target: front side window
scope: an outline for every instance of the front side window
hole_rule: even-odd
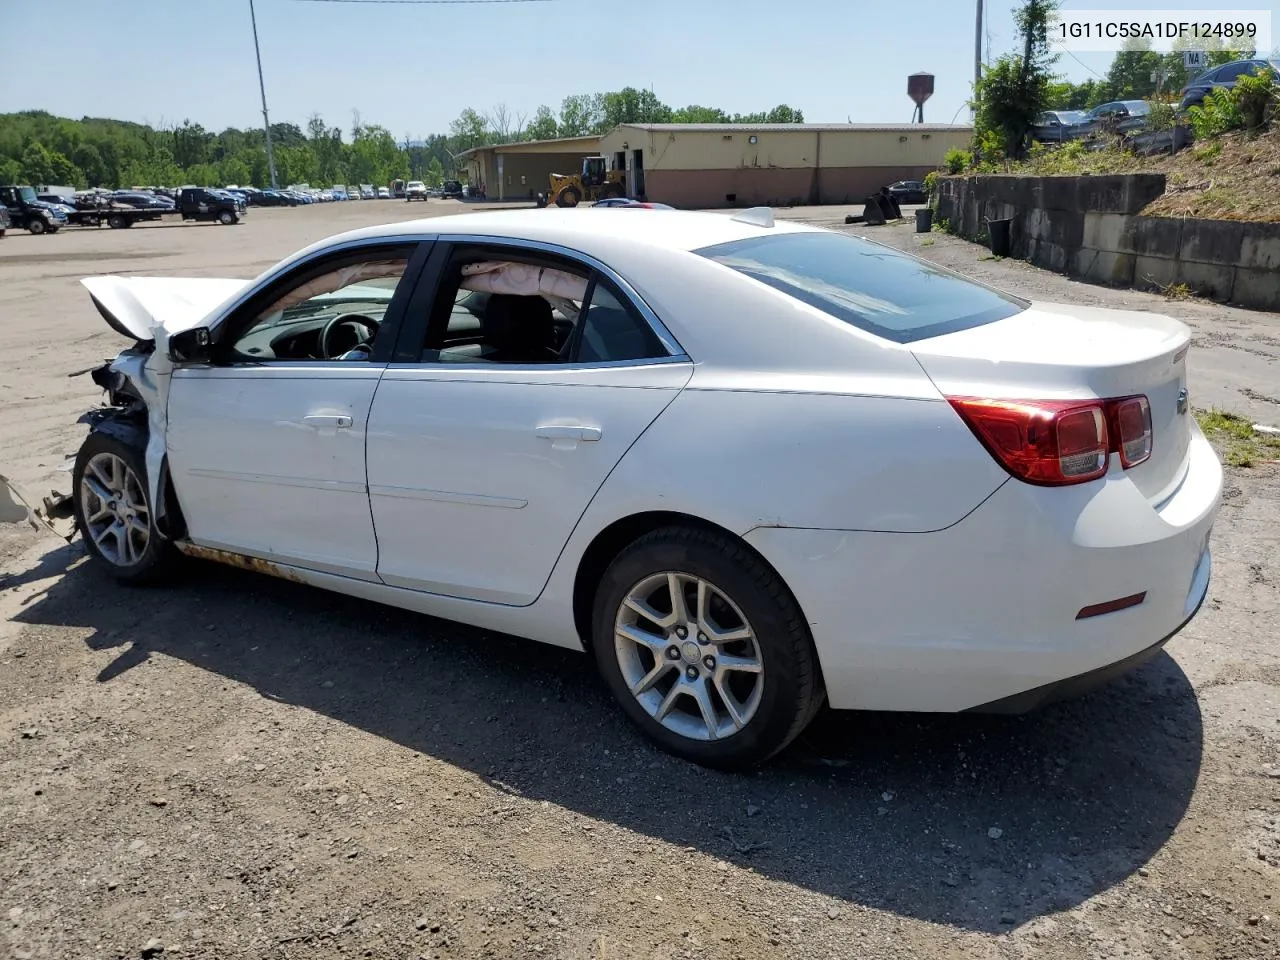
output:
[[[232,359],[240,362],[271,361],[368,360],[372,346],[408,264],[408,252],[367,255],[364,259],[348,259],[327,269],[308,269],[296,285],[283,287],[266,306],[257,311],[253,320],[237,337],[231,349]]]
[[[844,234],[805,231],[754,238],[703,248],[697,253],[869,333],[901,344],[987,324],[1020,313],[1028,307],[1026,302],[991,289],[896,250]]]

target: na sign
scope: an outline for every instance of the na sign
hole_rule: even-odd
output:
[[[1184,66],[1190,75],[1194,76],[1205,70],[1207,61],[1203,50],[1187,50],[1183,52]]]

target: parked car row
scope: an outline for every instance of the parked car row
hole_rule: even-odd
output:
[[[306,184],[296,184],[284,189],[262,189],[231,184],[223,188],[187,186],[173,188],[153,186],[118,189],[94,188],[77,191],[70,187],[34,187],[27,185],[0,185],[0,200],[5,212],[0,224],[0,238],[7,229],[24,229],[34,234],[55,233],[65,225],[127,227],[144,220],[158,220],[166,214],[179,215],[188,220],[215,220],[225,223],[239,223],[249,206],[292,206],[335,201],[393,199],[393,189],[367,184],[313,188]],[[409,182],[410,200],[463,195],[463,187],[455,181],[447,181],[443,189],[426,187],[422,181]]]
[[[1032,137],[1039,142],[1058,143],[1087,138],[1103,132],[1125,135],[1142,131],[1146,128],[1151,110],[1150,102],[1143,100],[1119,100],[1101,104],[1087,111],[1075,110],[1051,110],[1038,115],[1032,129]],[[1246,59],[1222,65],[1200,75],[1183,88],[1177,109],[1182,112],[1193,106],[1201,106],[1209,91],[1215,88],[1232,89],[1240,77],[1265,69],[1271,70],[1273,81],[1280,79],[1280,60]]]
[[[1042,142],[1063,142],[1090,137],[1102,133],[1109,133],[1123,135],[1137,132],[1145,128],[1152,104],[1144,100],[1109,101],[1087,111],[1065,110],[1047,111],[1037,117],[1032,129],[1033,138]]]
[[[229,225],[240,222],[246,214],[246,202],[228,191],[188,186],[176,190],[176,199],[146,191],[116,191],[98,190],[74,192],[70,195],[46,191],[40,194],[31,185],[0,185],[0,203],[6,211],[6,226],[26,230],[33,234],[52,234],[68,224],[90,227],[128,228],[141,221],[157,221],[166,216],[180,216],[183,220],[213,222]]]

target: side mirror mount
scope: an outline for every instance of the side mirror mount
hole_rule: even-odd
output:
[[[169,342],[169,357],[175,363],[204,363],[210,361],[212,354],[212,338],[208,327],[197,327],[171,335]]]

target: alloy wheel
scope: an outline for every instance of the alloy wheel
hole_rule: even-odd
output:
[[[730,597],[707,579],[690,574],[671,571],[653,574],[636,583],[627,593],[614,619],[614,649],[624,682],[646,713],[668,730],[680,736],[699,741],[721,740],[742,730],[752,720],[760,705],[765,678],[763,661],[753,628]]]
[[[84,534],[91,540],[104,559],[116,566],[127,567],[137,565],[146,553],[151,534],[150,514],[141,480],[122,458],[113,453],[103,452],[93,456],[85,466],[80,487],[81,508],[87,529]]]

